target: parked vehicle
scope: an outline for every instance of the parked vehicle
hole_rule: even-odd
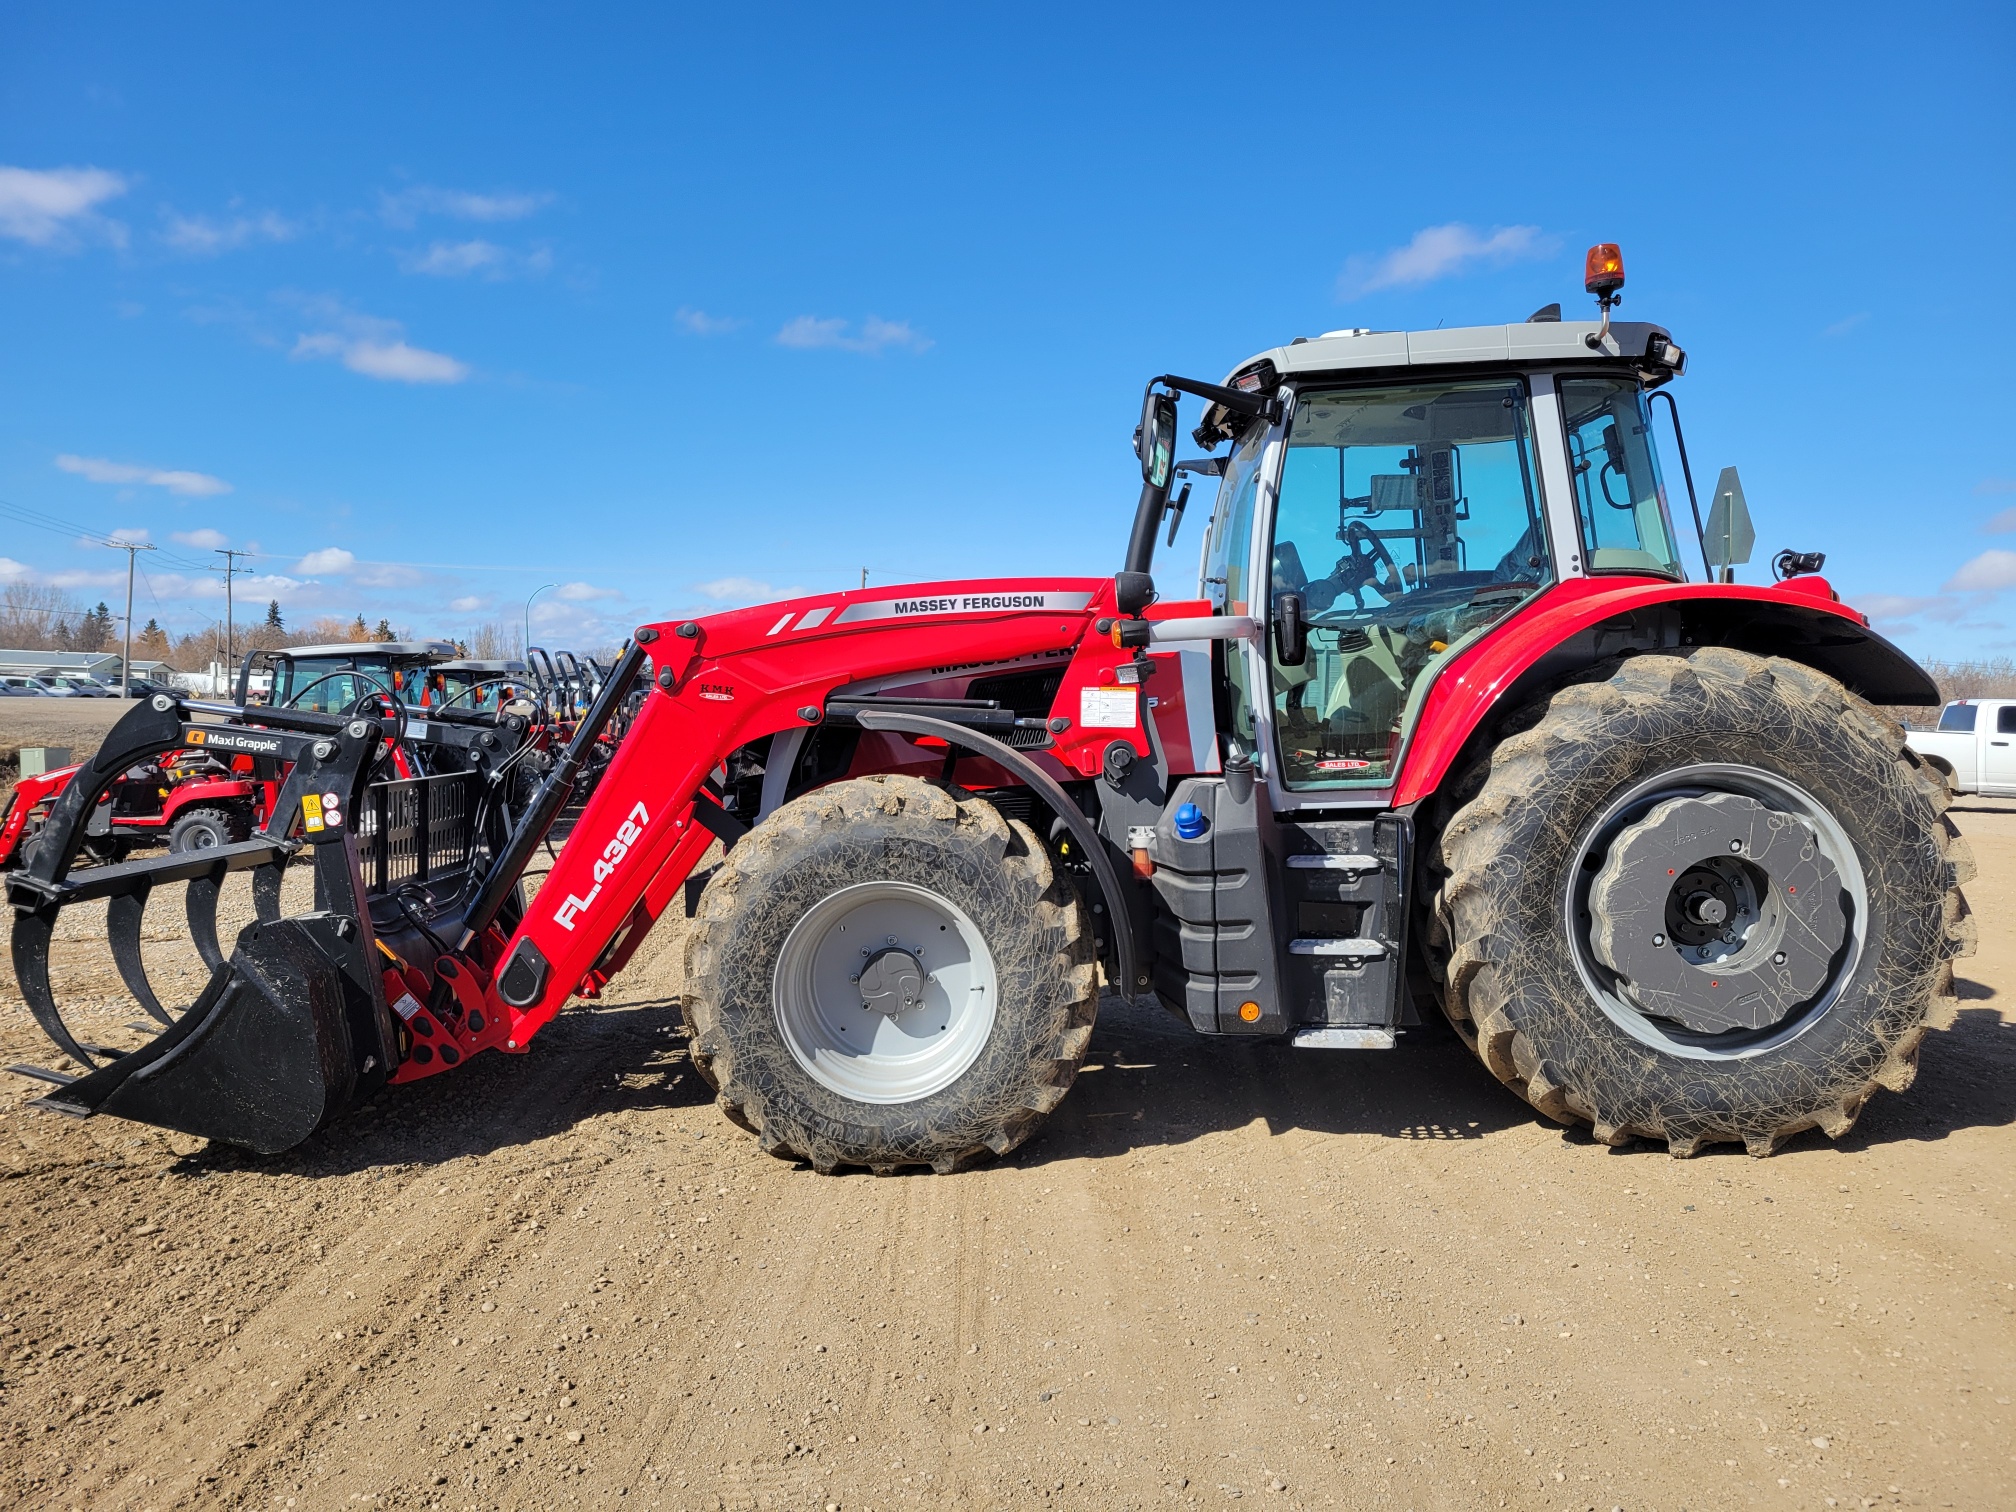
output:
[[[0,687],[7,695],[41,697],[56,696],[50,688],[46,686],[38,679],[33,677],[8,675],[0,678]]]
[[[1995,796],[2016,796],[2016,699],[1956,700],[1945,705],[1935,729],[1907,729],[1906,742],[1928,765],[1940,773],[1955,792]]]
[[[641,626],[503,843],[451,894],[382,908],[358,876],[385,710],[240,709],[218,730],[283,744],[291,773],[263,832],[213,855],[66,870],[94,794],[126,764],[183,740],[182,708],[136,707],[49,822],[61,842],[8,879],[17,979],[38,1022],[87,1075],[48,1070],[50,1108],[124,1116],[263,1150],[285,1149],[383,1086],[447,1072],[485,1049],[518,1054],[575,995],[598,991],[676,903],[691,916],[682,996],[692,1067],[764,1150],[814,1167],[951,1171],[1019,1146],[1068,1093],[1091,1039],[1101,984],[1156,999],[1192,1033],[1321,1051],[1382,1051],[1438,1010],[1496,1078],[1547,1116],[1613,1144],[1649,1138],[1684,1156],[1724,1141],[1764,1156],[1802,1129],[1843,1135],[1875,1092],[1911,1084],[1923,1035],[1955,1012],[1952,961],[1972,948],[1966,845],[1940,815],[1947,791],[1872,704],[1932,706],[1937,687],[1793,552],[1780,583],[1735,584],[1753,530],[1733,477],[1696,533],[1713,582],[1689,582],[1668,508],[1651,403],[1686,363],[1663,327],[1610,320],[1623,261],[1605,244],[1587,262],[1603,319],[1404,332],[1339,331],[1258,352],[1218,384],[1165,374],[1148,382],[1135,446],[1143,484],[1117,573],[880,586]],[[46,967],[63,908],[110,897],[107,926],[134,943],[150,888],[250,868],[262,911],[184,1013],[143,1047],[83,1046],[64,1027]],[[514,900],[599,739],[636,688],[643,704],[529,908]],[[1196,578],[1158,596],[1152,558],[1188,502],[1180,471],[1219,480]],[[299,853],[315,867],[317,911],[282,918],[281,871]],[[1205,401],[1193,438],[1214,457],[1176,463],[1179,396]],[[999,404],[1002,445],[1026,442],[1028,406]],[[1043,410],[1075,402],[1068,375],[1045,385]]]
[[[38,678],[48,690],[60,696],[75,696],[99,698],[116,696],[114,689],[90,677],[62,674],[42,674]]]

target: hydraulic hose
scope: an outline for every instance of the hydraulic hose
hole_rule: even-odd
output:
[[[629,643],[609,678],[575,731],[572,739],[534,797],[487,874],[467,914],[457,948],[465,952],[476,936],[489,927],[570,797],[585,757],[614,715],[646,661],[642,647]]]

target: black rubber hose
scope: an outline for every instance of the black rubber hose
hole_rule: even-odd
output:
[[[471,941],[494,921],[503,904],[570,797],[582,763],[647,661],[642,647],[629,644],[613,673],[574,732],[573,738],[535,796],[499,856],[494,861],[469,909],[458,947],[466,951]]]

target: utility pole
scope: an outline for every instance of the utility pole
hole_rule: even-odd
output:
[[[127,541],[115,541],[110,543],[129,552],[128,584],[126,592],[120,690],[122,699],[130,697],[133,590],[135,567],[138,550],[155,550],[159,548],[151,544]]]
[[[216,549],[216,553],[226,557],[225,573],[227,596],[227,637],[224,661],[224,669],[228,675],[235,663],[234,647],[235,633],[232,581],[235,571],[235,558],[242,555],[249,557],[253,553],[232,549]]]
[[[864,566],[861,570],[861,580],[860,587],[865,590],[868,580],[868,569]]]

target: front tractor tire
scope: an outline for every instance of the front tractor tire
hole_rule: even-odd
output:
[[[742,839],[708,884],[688,938],[686,1010],[693,1060],[729,1118],[755,1133],[768,1153],[829,1172],[846,1165],[886,1172],[920,1164],[942,1174],[1018,1146],[1067,1093],[1083,1058],[1096,1011],[1097,985],[1091,941],[1081,905],[1031,830],[985,802],[893,774],[835,783],[786,804]]]
[[[1952,1021],[1954,958],[1972,952],[1974,930],[1958,886],[1974,874],[1969,850],[1944,815],[1948,790],[1905,746],[1899,729],[1833,680],[1800,664],[1717,648],[1633,657],[1556,692],[1460,782],[1435,860],[1444,877],[1426,931],[1450,1020],[1499,1079],[1560,1123],[1586,1122],[1603,1143],[1663,1139],[1676,1157],[1730,1141],[1761,1157],[1806,1128],[1842,1136],[1876,1089],[1909,1086],[1925,1029]]]

